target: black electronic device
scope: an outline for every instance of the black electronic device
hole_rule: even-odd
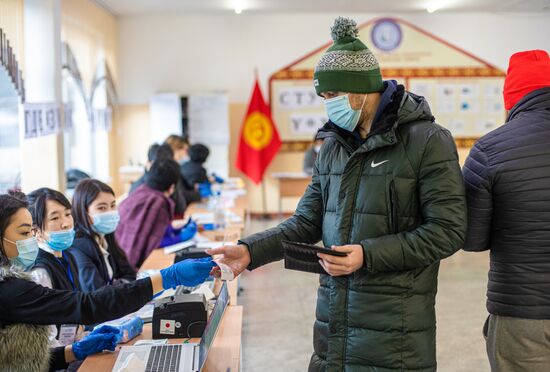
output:
[[[193,259],[210,257],[211,256],[206,253],[207,248],[203,248],[195,246],[191,246],[180,250],[176,252],[174,259],[174,263],[188,259]]]
[[[328,274],[319,263],[319,258],[316,254],[321,253],[334,256],[343,257],[347,256],[347,253],[335,251],[330,249],[313,245],[282,240],[284,255],[285,269],[287,269],[322,274]]]
[[[160,299],[156,301],[152,319],[153,339],[176,338],[190,338],[201,337],[206,325],[207,319],[207,302],[203,294],[181,294]]]

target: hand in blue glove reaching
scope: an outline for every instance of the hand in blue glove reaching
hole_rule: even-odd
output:
[[[89,355],[107,350],[114,351],[121,336],[118,329],[110,326],[104,325],[95,330],[81,340],[72,344],[72,350],[75,356],[78,360],[82,360]]]
[[[179,234],[180,240],[181,242],[187,241],[193,238],[196,234],[198,230],[197,223],[190,218],[186,225],[184,226]]]
[[[215,173],[212,174],[212,175],[216,183],[221,184],[223,184],[225,182],[224,178],[223,178],[219,176]]]
[[[160,270],[163,281],[163,288],[165,289],[174,288],[180,285],[191,287],[196,286],[204,282],[209,277],[211,269],[216,265],[209,256],[208,258],[196,259],[190,259],[179,262],[167,268]]]
[[[201,197],[202,198],[206,198],[213,195],[211,187],[211,185],[209,182],[205,182],[198,185],[198,188],[199,194]]]

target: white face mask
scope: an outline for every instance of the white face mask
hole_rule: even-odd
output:
[[[315,145],[313,149],[314,149],[315,153],[319,153],[320,149],[321,149],[321,145]]]
[[[38,243],[35,237],[31,237],[23,240],[14,241],[4,238],[4,240],[16,245],[18,253],[18,256],[9,259],[12,264],[15,264],[27,270],[32,267],[36,259],[39,250]]]

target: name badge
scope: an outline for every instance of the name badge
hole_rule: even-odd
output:
[[[78,325],[65,324],[60,326],[60,328],[58,340],[61,344],[66,346],[71,344],[75,342],[75,340],[78,328]]]

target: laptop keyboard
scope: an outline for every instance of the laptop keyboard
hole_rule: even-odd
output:
[[[178,372],[180,363],[181,362],[180,358],[182,345],[164,345],[160,346],[152,346],[147,363],[145,371],[148,372]]]

